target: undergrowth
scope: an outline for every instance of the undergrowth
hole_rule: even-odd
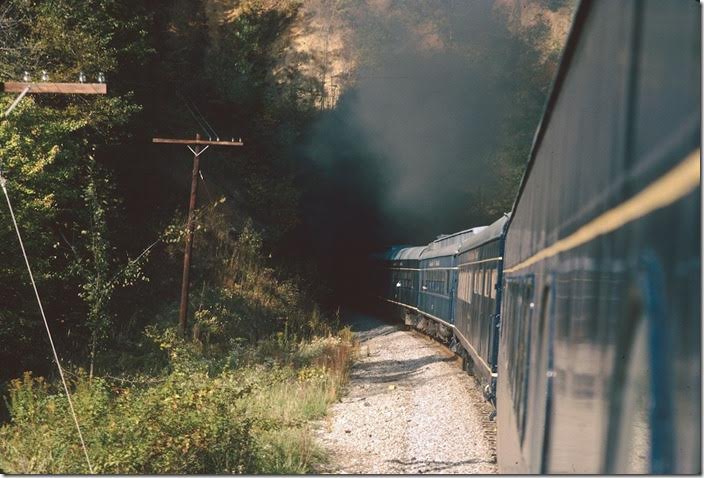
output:
[[[325,457],[312,440],[311,422],[323,416],[329,404],[335,401],[347,376],[354,343],[349,329],[339,327],[339,316],[326,317],[294,278],[283,278],[265,262],[261,237],[248,220],[237,237],[231,234],[231,221],[217,208],[222,201],[200,212],[198,246],[202,258],[195,270],[202,287],[195,288],[192,326],[186,338],[179,335],[174,325],[175,304],[164,304],[164,310],[130,342],[100,351],[93,375],[73,366],[67,371],[75,407],[95,473],[126,474],[306,473]],[[0,471],[8,473],[75,474],[89,471],[65,396],[58,382],[27,374],[9,383],[6,400],[11,420],[0,427]],[[181,240],[182,229],[174,226],[167,235],[175,251]]]
[[[310,422],[323,417],[329,404],[335,401],[346,378],[353,348],[353,338],[348,328],[337,333],[295,342],[275,336],[248,347],[241,346],[227,357],[205,358],[193,343],[177,339],[170,333],[153,336],[168,353],[173,370],[165,376],[135,378],[129,383],[96,377],[90,378],[81,370],[71,376],[72,395],[95,473],[200,474],[231,473],[306,473],[325,457],[313,442]],[[12,421],[0,428],[0,468],[7,473],[86,473],[88,469],[65,397],[56,386],[28,373],[10,383],[8,402]]]

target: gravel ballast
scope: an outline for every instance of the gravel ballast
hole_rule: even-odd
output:
[[[320,472],[367,474],[400,473],[405,474],[438,473],[483,474],[496,473],[495,452],[495,422],[488,420],[492,409],[484,400],[474,380],[462,370],[459,360],[444,347],[420,333],[406,330],[403,326],[388,325],[371,317],[357,316],[353,319],[360,342],[359,356],[352,370],[346,393],[340,402],[332,406],[329,415],[316,430],[317,442],[328,452],[329,462]]]

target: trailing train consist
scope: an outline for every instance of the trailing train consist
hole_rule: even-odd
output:
[[[615,2],[606,0],[580,3],[512,211],[489,226],[472,228],[419,247],[395,247],[376,259],[378,292],[412,325],[448,343],[464,358],[497,410],[499,468],[504,473],[701,473],[701,289],[700,86],[701,26],[699,2],[681,0],[639,0]]]

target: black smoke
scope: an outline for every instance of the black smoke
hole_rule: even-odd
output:
[[[303,148],[309,194],[303,197],[306,224],[314,232],[309,245],[334,264],[328,267],[333,275],[354,276],[354,280],[342,278],[339,286],[351,292],[359,285],[358,275],[345,272],[354,269],[369,252],[394,244],[425,244],[440,235],[491,223],[503,213],[514,197],[517,181],[507,187],[502,178],[511,161],[523,161],[538,120],[548,81],[536,84],[533,68],[540,64],[537,51],[509,29],[509,17],[492,2],[439,1],[390,3],[380,12],[365,4],[368,11],[354,12],[362,64],[355,71],[352,85],[340,98],[334,109],[323,114],[312,130]],[[518,152],[509,150],[514,147],[518,136],[524,144]],[[516,121],[525,117],[529,108],[529,121]]]

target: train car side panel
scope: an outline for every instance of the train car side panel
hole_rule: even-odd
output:
[[[497,399],[499,436],[498,456],[501,472],[601,473],[646,472],[657,473],[700,472],[700,418],[700,259],[699,145],[701,24],[698,3],[667,1],[584,2],[579,6],[573,29],[519,195],[506,238],[505,269],[505,297],[502,308]]]

